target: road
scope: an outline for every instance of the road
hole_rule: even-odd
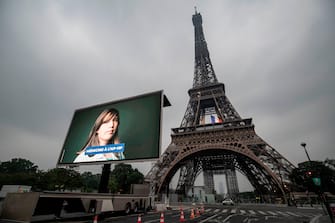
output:
[[[234,206],[210,205],[206,205],[202,214],[198,215],[196,210],[196,206],[192,206],[184,207],[183,210],[185,222],[210,223],[253,223],[257,222],[262,223],[264,222],[269,223],[276,223],[283,222],[285,223],[308,222],[316,216],[323,214],[323,210],[320,208],[303,208],[268,205],[242,205]],[[104,219],[99,219],[99,222],[107,223],[111,222],[116,223],[137,223],[139,215],[141,216],[141,223],[160,223],[161,212],[150,212],[146,214],[136,214],[125,216],[119,216],[107,217]],[[180,222],[181,214],[180,207],[173,207],[173,209],[164,212],[164,220],[161,222],[167,223],[174,222],[172,223]],[[194,219],[191,213],[192,207],[194,210]],[[80,221],[82,222],[92,222],[92,220],[88,221]],[[200,205],[199,208],[199,213],[201,210]]]

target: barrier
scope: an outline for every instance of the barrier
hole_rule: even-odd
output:
[[[137,223],[142,223],[141,216],[142,215],[138,215]]]
[[[95,215],[93,221],[93,223],[98,223],[98,215]]]
[[[182,208],[180,208],[180,220],[178,221],[182,222],[186,222],[185,221],[184,213]]]
[[[196,208],[196,216],[199,217],[200,215],[200,213],[199,208]]]
[[[160,221],[160,223],[164,223],[164,214],[165,213],[161,212]]]
[[[203,214],[205,212],[204,207],[204,205],[202,205],[201,208],[201,214]]]
[[[194,219],[195,215],[194,214],[194,209],[192,208],[191,210],[190,219]]]

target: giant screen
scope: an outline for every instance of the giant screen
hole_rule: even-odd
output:
[[[160,153],[161,126],[161,114],[163,98],[162,90],[151,93],[137,96],[130,98],[76,110],[74,114],[62,149],[58,161],[58,165],[90,164],[103,163],[122,160],[127,161],[157,159]]]

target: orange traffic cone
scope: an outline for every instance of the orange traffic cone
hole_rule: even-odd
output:
[[[142,223],[141,216],[142,215],[138,215],[137,223]]]
[[[194,217],[194,209],[192,207],[191,212],[190,219],[194,219],[195,215]]]
[[[165,213],[161,212],[160,221],[160,223],[164,223],[164,214]]]
[[[95,215],[93,221],[93,223],[98,223],[98,215]]]
[[[180,210],[180,220],[178,221],[182,222],[185,222],[184,213],[182,207]]]
[[[204,207],[202,204],[201,209],[201,214],[203,214],[205,212]]]
[[[196,216],[200,216],[200,213],[199,208],[196,208]]]

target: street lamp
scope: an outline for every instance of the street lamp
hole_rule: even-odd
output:
[[[311,161],[311,160],[308,153],[306,149],[306,143],[304,142],[302,142],[301,145],[304,149],[306,154],[309,161],[310,163]]]
[[[308,160],[309,161],[307,166],[308,168],[308,177],[311,177],[311,161],[308,153],[306,149],[306,143],[304,142],[302,142],[301,145],[304,149],[307,156]],[[309,193],[307,193],[308,198],[310,202],[311,206],[313,206],[312,203],[311,199],[309,195]]]
[[[330,218],[331,222],[334,223],[334,220],[332,210],[330,208],[329,203],[323,193],[321,189],[319,193],[318,196],[319,194],[319,199],[322,200],[323,203],[326,207],[326,209]],[[311,170],[311,160],[306,149],[306,143],[304,142],[302,142],[301,145],[304,149],[306,154],[309,161],[309,167]],[[309,170],[308,174],[311,175],[311,173]],[[319,186],[321,186],[320,184]],[[311,204],[312,206],[312,203]]]

